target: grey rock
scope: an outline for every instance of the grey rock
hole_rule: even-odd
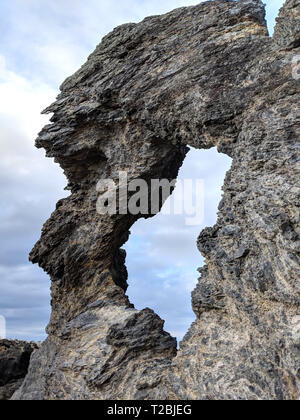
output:
[[[277,19],[277,25],[275,30],[274,39],[276,43],[280,46],[285,49],[291,49],[296,48],[300,46],[300,0],[287,0],[284,6],[280,11],[279,17]]]
[[[32,357],[28,375],[12,399],[262,399],[283,400],[300,399],[299,365],[300,325],[299,242],[299,133],[299,83],[292,76],[293,57],[300,53],[298,35],[299,0],[288,0],[281,11],[273,39],[268,36],[263,3],[259,0],[216,0],[173,11],[165,15],[150,17],[140,23],[121,26],[105,37],[80,70],[62,84],[59,98],[45,111],[52,114],[51,123],[42,130],[36,144],[59,163],[68,178],[71,195],[58,203],[55,211],[43,227],[42,235],[30,255],[31,262],[39,264],[52,278],[52,315],[47,329],[49,337]],[[136,311],[126,296],[127,276],[124,252],[120,250],[128,237],[130,228],[141,215],[100,216],[96,212],[96,185],[99,179],[117,179],[119,170],[128,171],[128,179],[175,178],[188,150],[188,145],[204,150],[215,146],[234,160],[226,176],[216,226],[205,229],[199,236],[198,247],[207,261],[192,298],[196,318],[176,353],[175,340],[163,330],[163,321],[150,310]]]
[[[34,343],[15,340],[0,339],[0,400],[9,400],[17,389],[21,386],[27,373],[31,355],[38,347],[38,345]]]

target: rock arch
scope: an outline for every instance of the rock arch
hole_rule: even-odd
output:
[[[299,198],[295,168],[299,132],[297,106],[300,85],[292,77],[292,58],[298,50],[299,31],[289,31],[289,43],[284,41],[292,17],[299,29],[299,0],[288,0],[282,12],[274,40],[268,37],[262,1],[258,0],[216,0],[149,18],[138,24],[122,25],[105,37],[81,69],[62,84],[60,97],[44,112],[53,113],[50,124],[40,133],[37,144],[59,163],[68,178],[71,195],[57,204],[56,210],[44,226],[41,238],[30,255],[31,261],[39,264],[52,278],[52,313],[48,331],[49,337],[32,359],[29,374],[14,399],[195,399],[203,398],[216,399],[291,399],[299,397],[299,259],[299,216],[297,205]],[[178,354],[175,340],[163,331],[163,321],[150,310],[136,311],[126,297],[127,274],[121,249],[136,218],[130,215],[98,216],[95,210],[96,192],[95,187],[99,178],[117,178],[119,169],[127,171],[130,179],[175,178],[187,151],[187,143],[197,148],[214,147],[233,158],[233,165],[225,180],[225,193],[216,225],[202,231],[197,244],[207,261],[191,300],[198,319],[191,327]]]

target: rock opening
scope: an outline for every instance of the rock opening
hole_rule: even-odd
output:
[[[150,306],[165,322],[165,329],[180,342],[195,318],[191,305],[191,292],[195,288],[199,274],[196,269],[204,265],[204,261],[197,247],[197,238],[200,231],[205,227],[214,225],[217,219],[218,206],[221,200],[225,174],[229,170],[232,161],[228,156],[218,153],[216,147],[209,150],[198,150],[192,147],[187,155],[177,177],[181,181],[180,186],[176,186],[174,192],[157,215],[148,219],[141,219],[134,224],[130,230],[131,234],[128,241],[124,246],[127,253],[126,262],[128,273],[128,286],[127,294],[136,308],[140,310]],[[203,180],[204,191],[198,191],[204,209],[198,209],[199,214],[203,212],[203,218],[191,226],[186,223],[186,219],[192,215],[187,215],[183,205],[181,214],[174,214],[174,202],[177,196],[179,200],[184,197],[176,190],[184,185],[184,180],[192,180],[192,188],[191,193],[193,200],[193,206],[196,206],[196,180]],[[197,209],[193,209],[195,214]]]

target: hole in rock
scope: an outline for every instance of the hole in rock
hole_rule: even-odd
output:
[[[216,148],[208,150],[199,150],[192,148],[185,159],[178,176],[181,186],[184,185],[185,180],[192,180],[193,190],[193,206],[196,202],[196,180],[202,180],[204,195],[202,203],[203,217],[198,224],[188,225],[187,220],[190,216],[184,213],[180,214],[163,214],[165,207],[169,205],[170,200],[180,199],[181,195],[177,196],[179,185],[177,185],[172,195],[166,202],[160,212],[152,218],[138,220],[131,229],[131,235],[124,247],[127,253],[126,264],[128,272],[128,282],[129,286],[127,293],[131,301],[137,309],[141,310],[148,307],[154,310],[165,321],[165,330],[169,332],[180,341],[196,317],[191,309],[191,292],[195,287],[199,275],[197,268],[203,266],[204,260],[197,248],[196,241],[201,230],[205,227],[214,225],[217,218],[218,205],[221,200],[223,184],[226,172],[230,169],[232,159],[225,155],[218,153]],[[202,210],[198,209],[199,215]],[[181,201],[186,201],[183,197]]]

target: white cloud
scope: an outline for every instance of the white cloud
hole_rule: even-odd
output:
[[[1,198],[0,217],[1,221],[0,230],[0,274],[1,278],[0,289],[0,314],[6,317],[7,323],[7,333],[9,337],[42,339],[45,335],[44,329],[49,316],[49,280],[42,271],[28,263],[28,255],[32,247],[40,235],[40,231],[42,226],[55,206],[57,200],[67,194],[62,190],[66,183],[61,170],[49,159],[44,159],[44,152],[34,147],[34,140],[41,128],[48,122],[48,118],[40,115],[40,111],[55,99],[56,92],[46,84],[25,78],[7,68],[5,58],[0,54],[0,127],[0,194]]]
[[[27,139],[33,139],[37,136],[38,132],[48,121],[48,117],[40,114],[43,109],[55,100],[57,92],[47,85],[33,80],[29,80],[7,69],[5,57],[0,54],[0,95],[1,99],[0,106],[0,114],[2,118],[13,119],[15,125],[21,128]]]
[[[52,160],[43,158],[45,152],[34,147],[34,141],[42,127],[49,121],[49,117],[40,114],[43,109],[50,103],[54,101],[56,93],[52,88],[45,84],[38,82],[29,80],[7,69],[4,57],[0,55],[0,119],[1,123],[0,142],[0,151],[1,155],[0,166],[1,181],[5,181],[7,184],[10,179],[13,183],[20,182],[23,186],[27,184],[28,189],[33,186],[42,183],[46,189],[51,182],[56,190],[60,189],[65,182],[58,165],[54,165]],[[31,192],[34,196],[34,187]],[[39,173],[41,177],[36,177]]]
[[[198,0],[166,0],[162,2],[158,0],[129,0],[125,1],[113,0],[87,0],[83,2],[79,0],[12,0],[3,6],[3,43],[2,48],[12,66],[28,78],[32,76],[36,79],[42,79],[54,86],[59,86],[66,77],[75,72],[105,35],[118,25],[129,22],[138,22],[148,15],[164,13],[176,7],[197,4]]]

